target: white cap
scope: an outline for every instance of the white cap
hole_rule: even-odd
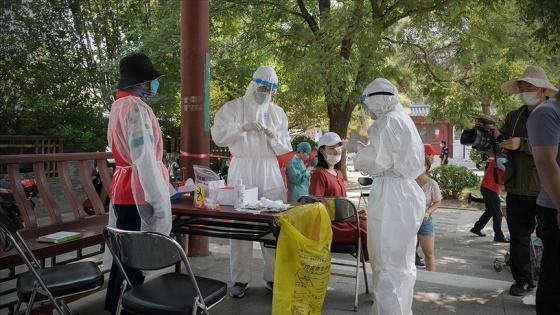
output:
[[[331,132],[327,132],[320,137],[318,144],[318,148],[325,145],[328,146],[332,146],[338,143],[341,143],[342,141],[340,137],[337,133]]]

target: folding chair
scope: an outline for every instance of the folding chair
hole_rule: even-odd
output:
[[[3,246],[4,251],[9,251],[14,247],[29,270],[18,277],[16,287],[18,302],[13,314],[18,314],[22,303],[27,303],[27,307],[26,314],[30,314],[34,303],[50,300],[56,309],[60,314],[73,314],[65,302],[64,298],[97,289],[103,285],[104,279],[103,274],[95,263],[90,261],[74,263],[49,267],[45,268],[41,268],[39,263],[18,232],[16,227],[5,214],[0,213],[0,234],[3,235],[0,239],[4,239]]]
[[[331,222],[336,222],[345,220],[352,217],[355,217],[357,226],[356,232],[358,238],[356,243],[337,243],[333,242],[331,245],[331,253],[344,253],[353,255],[356,259],[356,263],[348,263],[332,261],[331,264],[336,265],[354,267],[355,269],[355,273],[351,275],[342,273],[331,272],[331,274],[355,279],[355,288],[354,311],[357,311],[358,305],[358,293],[360,266],[360,262],[363,271],[366,291],[369,295],[369,289],[361,239],[361,235],[359,227],[360,223],[358,211],[353,202],[348,199],[340,197],[328,197],[306,196],[301,196],[298,200],[298,202],[305,203],[310,203],[319,202],[323,203],[329,212],[331,217]]]
[[[360,194],[358,206],[357,208],[360,209],[360,207],[362,199],[363,199],[366,207],[367,209],[367,199],[369,198],[370,194],[370,189],[373,182],[373,178],[371,177],[358,177],[358,182],[360,190]]]
[[[187,258],[181,246],[173,239],[160,233],[150,232],[127,231],[109,227],[105,227],[103,233],[105,240],[124,279],[117,311],[118,315],[123,309],[139,315],[148,314],[154,315],[161,314],[209,314],[207,310],[225,298],[227,291],[227,284],[221,281],[208,278],[194,276]],[[143,270],[160,270],[176,264],[183,262],[188,274],[170,272],[158,276],[133,288],[123,266]]]

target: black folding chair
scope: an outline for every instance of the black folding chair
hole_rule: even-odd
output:
[[[127,231],[114,228],[106,227],[103,232],[104,238],[125,281],[123,285],[117,311],[119,315],[122,309],[141,315],[146,314],[154,315],[185,314],[207,314],[209,309],[225,298],[227,291],[227,283],[209,278],[195,276],[181,246],[173,239],[160,233],[150,232]],[[156,277],[133,288],[123,266],[141,270],[161,270],[182,261],[188,274],[170,272]]]
[[[337,273],[331,271],[331,274],[355,279],[354,311],[357,311],[358,303],[358,294],[359,280],[360,262],[363,271],[366,291],[369,295],[369,289],[361,239],[359,214],[357,209],[353,202],[346,198],[338,197],[301,196],[297,202],[307,203],[322,202],[331,216],[331,222],[336,222],[345,220],[349,218],[355,217],[357,228],[357,243],[338,243],[332,242],[331,247],[331,253],[341,253],[350,254],[356,257],[356,263],[350,263],[331,261],[331,264],[335,265],[352,267],[356,268],[354,274]]]
[[[14,314],[18,314],[22,303],[27,303],[27,307],[26,314],[30,314],[34,303],[50,300],[56,309],[61,314],[73,314],[65,302],[64,298],[97,289],[103,285],[104,279],[103,274],[95,263],[90,261],[73,263],[69,264],[42,268],[37,260],[18,232],[16,227],[5,214],[0,213],[0,242],[3,238],[3,251],[9,251],[14,247],[29,270],[18,277],[16,286],[18,301]]]

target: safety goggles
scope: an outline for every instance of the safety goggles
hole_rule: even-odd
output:
[[[375,93],[364,94],[360,96],[360,103],[361,101],[362,105],[367,105],[364,103],[366,99],[372,96],[379,95],[384,95],[393,96],[394,94],[390,92],[373,92]]]

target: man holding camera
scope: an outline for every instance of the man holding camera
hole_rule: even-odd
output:
[[[557,91],[553,84],[549,82],[546,73],[541,67],[528,66],[519,78],[505,82],[501,85],[501,90],[506,93],[517,94],[524,105],[508,113],[500,130],[493,133],[495,138],[503,134],[510,137],[502,141],[499,146],[508,150],[508,160],[503,178],[506,193],[507,221],[510,234],[510,266],[514,281],[509,291],[511,295],[522,296],[528,291],[532,291],[535,287],[530,259],[530,251],[531,237],[536,225],[536,201],[540,188],[540,183],[528,138],[526,123],[530,114],[535,108],[546,100],[546,95]]]

